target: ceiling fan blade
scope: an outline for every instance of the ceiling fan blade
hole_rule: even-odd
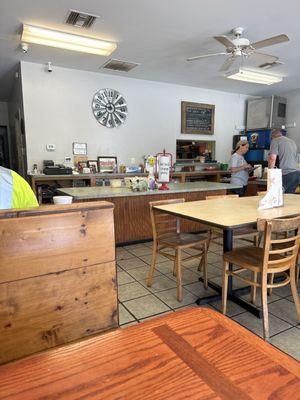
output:
[[[221,43],[222,44],[227,48],[234,48],[235,46],[233,42],[226,36],[222,35],[218,36],[214,36],[214,39]]]
[[[227,55],[227,53],[223,52],[219,52],[221,53],[214,53],[203,55],[201,55],[193,57],[188,58],[187,61],[192,61],[200,59],[205,58],[221,55]]]
[[[231,57],[227,59],[223,64],[220,69],[220,71],[226,71],[230,68],[233,63],[234,63],[235,59],[234,57]]]
[[[275,62],[280,58],[275,56],[267,54],[254,51],[251,55],[251,58],[258,59],[256,60],[261,61],[265,63],[273,63]]]
[[[281,35],[274,36],[270,38],[262,40],[257,42],[251,43],[251,46],[255,49],[259,49],[265,47],[274,45],[280,43],[289,41],[289,37],[285,34],[281,34]]]
[[[280,61],[276,61],[272,63],[264,63],[260,65],[258,65],[258,68],[265,69],[267,70],[276,67],[283,65],[284,65],[284,63]]]

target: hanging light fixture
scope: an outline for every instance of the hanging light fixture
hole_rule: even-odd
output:
[[[117,47],[117,43],[106,41],[100,39],[72,34],[45,28],[28,25],[24,24],[21,37],[21,41],[25,43],[31,43],[53,47],[86,53],[98,55],[109,56]]]
[[[229,72],[225,74],[225,77],[236,80],[259,84],[270,85],[281,82],[283,79],[283,77],[279,75],[272,74],[251,69],[240,67],[239,69],[232,71]]]

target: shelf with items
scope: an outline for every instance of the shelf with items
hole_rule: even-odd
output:
[[[230,172],[229,171],[225,171],[218,169],[219,170],[215,170],[205,171],[204,170],[198,171],[174,172],[172,174],[172,179],[178,180],[182,183],[187,182],[191,180],[195,181],[196,180],[203,180],[216,182],[220,182],[223,176],[229,176]]]
[[[108,187],[111,179],[123,179],[127,177],[144,176],[148,175],[144,173],[133,174],[123,173],[99,173],[97,174],[56,175],[52,175],[38,174],[40,175],[32,174],[29,175],[31,187],[36,195],[40,204],[44,203],[44,202],[48,203],[52,201],[52,198],[58,188],[79,187],[98,186],[100,181],[105,182]]]

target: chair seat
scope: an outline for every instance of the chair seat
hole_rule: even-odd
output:
[[[259,247],[248,246],[246,247],[240,247],[224,254],[223,256],[223,260],[255,272],[259,272],[262,271],[263,263],[263,249]],[[276,260],[284,257],[274,254],[276,255],[271,256],[270,259]],[[277,267],[281,267],[278,264]]]
[[[158,238],[158,243],[168,247],[191,247],[194,245],[199,245],[203,244],[208,241],[208,237],[200,234],[178,233],[180,234],[167,234],[163,235]]]

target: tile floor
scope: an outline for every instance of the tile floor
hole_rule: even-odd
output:
[[[119,319],[121,327],[126,327],[157,316],[176,311],[180,308],[195,306],[195,300],[200,296],[215,294],[212,289],[205,290],[202,284],[198,279],[200,274],[197,269],[198,263],[197,259],[186,261],[184,259],[193,253],[192,249],[187,250],[183,257],[183,302],[178,302],[176,298],[176,279],[173,275],[173,262],[162,256],[159,256],[157,268],[151,289],[147,287],[146,280],[151,260],[152,242],[150,242],[117,248],[117,261],[119,308]],[[271,343],[300,361],[300,326],[297,322],[295,308],[289,287],[273,289],[273,294],[269,298],[269,316]],[[229,300],[227,314],[232,319],[258,335],[262,337],[262,321]],[[220,283],[222,268],[222,247],[217,244],[211,244],[208,259],[209,266],[208,270],[209,278],[215,282]],[[221,308],[221,301],[216,301],[205,306],[218,310]],[[234,287],[241,286],[241,281],[234,280]],[[234,245],[238,246],[245,245],[245,243],[237,240]],[[259,305],[259,292],[256,300]],[[243,297],[249,300],[249,294]],[[300,284],[297,291],[300,292]]]

